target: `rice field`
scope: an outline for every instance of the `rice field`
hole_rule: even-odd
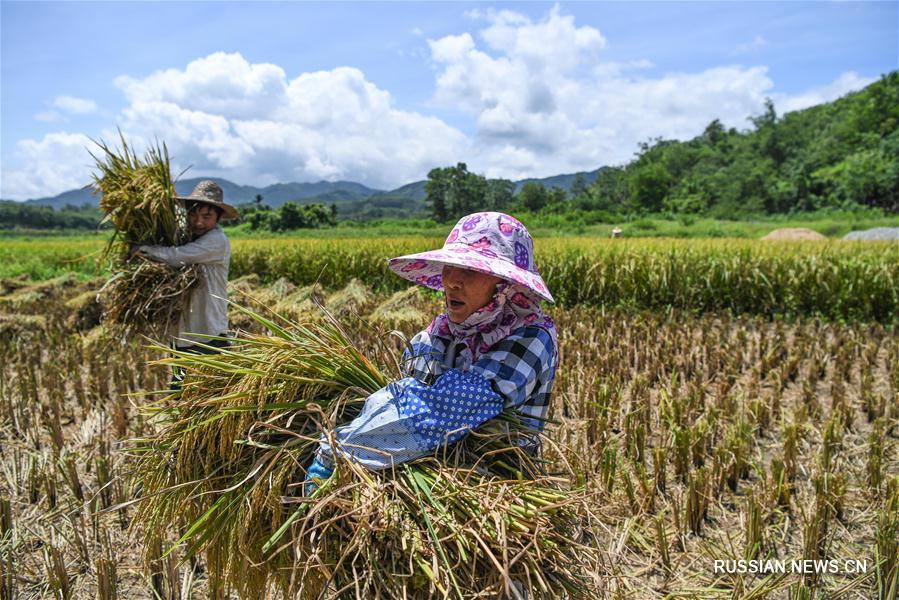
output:
[[[893,599],[899,589],[899,339],[895,331],[899,278],[899,250],[895,246],[646,242],[590,247],[561,238],[538,248],[550,285],[563,302],[550,310],[560,333],[561,360],[548,424],[550,471],[572,474],[572,484],[586,499],[582,538],[590,598],[822,598]],[[160,426],[146,409],[170,378],[161,351],[100,324],[94,293],[103,282],[89,269],[40,282],[21,277],[0,280],[0,550],[0,596],[4,598],[237,598],[237,588],[209,584],[215,566],[180,543],[183,522],[149,532],[137,519],[143,489],[132,476],[134,440],[152,435]],[[380,257],[423,249],[434,239],[384,239],[379,244],[236,241],[232,267],[231,298],[256,309],[268,308],[295,320],[317,319],[317,301],[343,320],[359,350],[374,353],[391,328],[412,336],[439,310],[439,298],[385,277]],[[91,254],[89,241],[66,249],[49,245],[42,256],[64,270],[72,257]],[[236,310],[231,317],[233,327],[259,332],[259,324]],[[425,584],[417,597],[456,597]],[[330,597],[355,597],[354,590],[332,591]],[[551,589],[539,597],[566,597],[565,591]]]
[[[674,308],[692,312],[727,311],[735,314],[821,317],[830,320],[899,323],[899,244],[892,242],[765,242],[757,240],[592,239],[559,237],[536,240],[539,268],[561,306],[587,305],[632,310],[666,310]],[[378,294],[403,290],[406,283],[388,272],[385,257],[421,251],[442,244],[443,239],[409,236],[358,239],[294,238],[232,240],[231,278],[256,275],[267,284],[282,278],[304,287],[316,282],[329,289],[340,288],[352,277],[369,283]],[[0,277],[26,276],[38,280],[75,272],[82,279],[108,274],[108,266],[101,259],[103,239],[69,239],[0,242]]]

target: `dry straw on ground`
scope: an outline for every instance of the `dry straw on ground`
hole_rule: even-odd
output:
[[[689,598],[893,600],[899,587],[899,341],[895,327],[854,320],[831,322],[817,318],[785,320],[716,314],[654,313],[565,306],[550,309],[559,329],[562,358],[551,403],[546,457],[553,472],[573,471],[576,484],[585,488],[593,515],[581,540],[604,559],[590,569],[599,589],[593,597],[633,600]],[[147,362],[161,355],[106,325],[85,332],[67,330],[67,296],[82,291],[76,286],[46,300],[40,315],[6,314],[0,321],[17,330],[0,349],[0,596],[20,598],[216,598],[204,559],[187,560],[183,543],[148,570],[141,567],[140,550],[159,531],[132,524],[136,506],[106,513],[101,510],[148,494],[126,484],[135,464],[127,440],[154,437],[159,429],[141,410],[170,379],[168,369]],[[840,573],[768,575],[714,573],[714,559],[810,558],[867,560],[867,573]],[[324,542],[329,515],[372,493],[368,481],[343,468],[333,486],[321,493],[329,497],[304,540]],[[349,333],[366,355],[375,357],[380,343],[395,344],[391,356],[401,349],[399,341],[359,324]],[[381,502],[358,512],[359,523],[392,523]],[[159,555],[189,529],[173,518],[168,538],[158,540]],[[377,489],[396,495],[403,485],[388,477],[371,478]],[[264,420],[244,438],[262,441],[272,432]],[[439,539],[444,539],[440,512],[425,505]],[[381,530],[369,528],[374,538],[356,538],[371,548]],[[371,588],[358,588],[360,600],[376,597]],[[381,598],[402,598],[402,588],[393,588]],[[494,591],[480,590],[470,598],[497,597]],[[269,485],[265,477],[247,483],[259,489]],[[302,469],[300,459],[275,466]],[[225,528],[213,542],[241,545],[227,541]],[[272,497],[272,507],[296,493]],[[394,370],[386,356],[378,368]],[[281,544],[297,537],[288,529]],[[268,390],[284,384],[272,378]],[[288,546],[275,560],[296,550]],[[35,283],[21,279],[19,289]],[[444,598],[436,585],[432,597]]]

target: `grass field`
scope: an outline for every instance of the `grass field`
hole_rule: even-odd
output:
[[[781,321],[716,313],[603,309],[583,304],[551,309],[560,333],[561,365],[555,384],[549,428],[551,469],[571,470],[590,498],[586,538],[598,557],[590,566],[596,598],[843,598],[865,600],[894,598],[899,581],[899,337],[879,323],[828,323],[812,318]],[[6,281],[0,319],[0,441],[2,465],[0,484],[0,585],[6,598],[210,598],[204,560],[181,562],[183,548],[145,566],[139,558],[147,542],[166,548],[183,533],[183,522],[153,533],[129,527],[135,508],[102,512],[139,496],[130,478],[129,439],[150,434],[158,425],[141,409],[168,380],[167,370],[147,362],[162,356],[98,324],[90,302],[99,283],[66,276],[45,284]],[[232,282],[232,297],[249,303],[246,293],[294,319],[315,318],[314,295],[346,321],[358,346],[368,350],[384,335],[372,326],[398,328],[411,336],[440,309],[437,297],[412,291],[392,296],[358,284],[321,291],[296,288],[282,279],[268,286],[252,274]],[[786,573],[716,573],[715,561],[785,560]],[[836,572],[793,572],[792,560],[833,560]],[[234,313],[232,325],[252,329],[253,323]],[[425,589],[419,597],[442,597]]]

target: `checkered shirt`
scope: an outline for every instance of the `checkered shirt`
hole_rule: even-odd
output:
[[[537,326],[525,326],[512,332],[484,353],[471,365],[470,370],[487,380],[495,391],[503,397],[505,409],[515,409],[522,417],[525,424],[539,431],[543,430],[555,373],[555,351],[549,332]],[[449,338],[430,334],[425,330],[414,336],[403,356],[402,366],[404,374],[430,385],[448,369],[455,367],[458,354],[454,348],[448,348],[451,342]]]

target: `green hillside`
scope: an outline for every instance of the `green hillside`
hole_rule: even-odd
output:
[[[603,169],[594,183],[575,202],[577,208],[651,213],[702,214],[723,219],[752,215],[791,213],[824,209],[851,209],[861,205],[893,213],[899,211],[899,72],[894,71],[862,90],[828,103],[779,116],[770,100],[764,113],[752,119],[752,129],[743,132],[724,128],[717,119],[708,125],[703,134],[685,143],[659,139],[643,144],[638,157],[623,168]]]

